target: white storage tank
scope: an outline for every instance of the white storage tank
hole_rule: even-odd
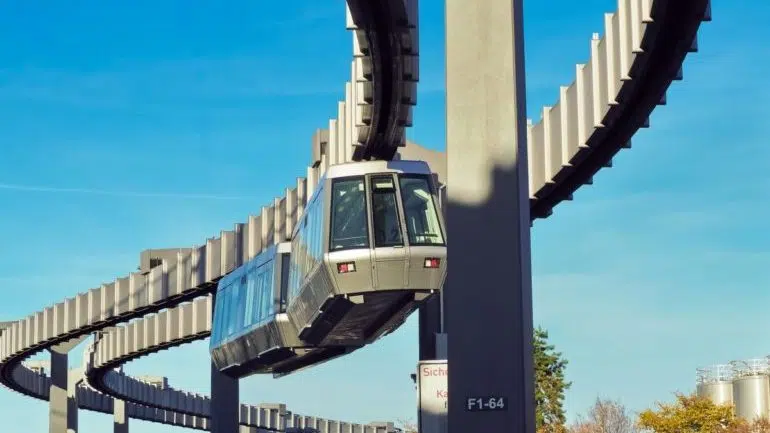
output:
[[[720,364],[697,370],[697,396],[707,398],[717,405],[733,405],[733,369],[731,364]]]
[[[734,371],[733,390],[733,398],[735,409],[735,413],[737,417],[750,421],[760,418],[770,418],[770,378],[768,378],[768,374],[770,367],[766,358],[743,361],[732,362]]]

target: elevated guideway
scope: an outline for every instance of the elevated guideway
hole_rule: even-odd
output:
[[[95,332],[102,333],[93,346],[94,359],[85,373],[90,386],[104,393],[156,408],[160,399],[149,392],[136,398],[106,372],[131,359],[209,335],[211,318],[208,298],[218,279],[261,251],[263,247],[287,239],[317,181],[329,165],[348,161],[393,155],[404,140],[388,140],[401,134],[398,125],[409,126],[411,114],[405,114],[415,99],[404,96],[418,75],[407,57],[416,55],[416,19],[397,19],[400,10],[416,10],[416,3],[405,3],[388,19],[406,29],[387,33],[411,37],[412,50],[398,53],[402,72],[412,68],[412,72],[378,75],[366,69],[367,61],[376,69],[378,52],[394,55],[393,44],[388,48],[378,41],[372,46],[383,24],[370,22],[372,13],[355,8],[361,5],[351,2],[349,25],[355,32],[351,83],[346,84],[345,101],[338,104],[339,116],[330,121],[328,130],[316,133],[313,161],[306,178],[301,178],[259,214],[199,246],[177,250],[172,257],[160,261],[160,265],[116,279],[7,325],[0,337],[0,383],[27,396],[48,399],[40,390],[50,378],[33,372],[21,363],[30,356]],[[630,138],[639,128],[648,126],[648,117],[655,106],[665,102],[665,92],[672,81],[682,77],[681,67],[687,53],[697,49],[696,36],[700,23],[711,18],[708,0],[620,0],[617,12],[605,15],[605,36],[591,39],[591,56],[588,62],[577,66],[575,83],[561,88],[558,104],[544,109],[542,120],[528,127],[529,146],[530,198],[533,218],[546,218],[557,203],[568,199],[602,167],[610,165],[613,155],[630,144]],[[373,95],[382,95],[384,82],[401,82],[403,94],[387,103]],[[203,409],[180,415],[206,417]],[[380,115],[383,105],[389,105],[391,117]],[[374,129],[374,118],[388,120]],[[409,146],[399,152],[408,159]],[[438,162],[436,171],[445,170]]]

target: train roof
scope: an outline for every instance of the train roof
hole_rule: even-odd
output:
[[[377,160],[373,161],[353,162],[329,166],[324,176],[329,179],[339,177],[362,175],[370,173],[384,173],[391,172],[398,173],[431,174],[431,169],[425,161],[408,160],[390,161]]]

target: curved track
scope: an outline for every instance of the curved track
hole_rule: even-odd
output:
[[[313,166],[308,168],[307,179],[298,179],[297,185],[256,216],[200,246],[181,250],[153,269],[145,269],[71,298],[13,323],[0,334],[0,381],[6,386],[31,397],[46,399],[50,379],[23,366],[22,360],[58,344],[98,331],[85,373],[89,385],[100,392],[136,403],[132,417],[141,418],[140,410],[154,413],[150,420],[180,419],[190,427],[205,428],[205,421],[192,421],[207,418],[205,397],[143,386],[140,381],[114,372],[110,369],[137,357],[207,336],[210,330],[210,302],[208,295],[221,277],[261,251],[263,247],[288,237],[319,177],[331,163],[372,158],[391,158],[404,142],[403,127],[409,125],[416,78],[416,2],[401,0],[377,2],[350,0],[349,27],[354,30],[354,57],[351,82],[346,87],[346,101],[339,104],[339,118],[330,121],[327,135],[318,134],[327,145],[314,149]],[[619,0],[618,12],[605,15],[605,37],[592,39],[590,62],[577,67],[576,82],[561,89],[559,103],[544,109],[543,120],[529,127],[529,160],[532,219],[548,217],[556,204],[570,197],[618,152],[639,128],[647,125],[648,116],[657,104],[665,102],[665,91],[672,81],[681,77],[681,66],[687,53],[694,51],[696,34],[701,22],[710,18],[708,0]],[[107,397],[84,387],[82,408],[106,412],[106,403],[86,404]],[[276,429],[271,425],[241,417],[241,425]],[[186,395],[187,404],[173,404],[174,397],[162,397],[166,395]],[[368,3],[385,9],[367,10]]]

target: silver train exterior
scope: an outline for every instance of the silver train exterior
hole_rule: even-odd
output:
[[[291,242],[272,247],[220,281],[217,291],[210,349],[215,365],[222,371],[238,376],[254,373],[271,373],[278,376],[351,352],[398,328],[426,297],[442,289],[446,273],[446,236],[435,182],[428,165],[421,161],[368,161],[331,166],[320,181],[293,233]]]

